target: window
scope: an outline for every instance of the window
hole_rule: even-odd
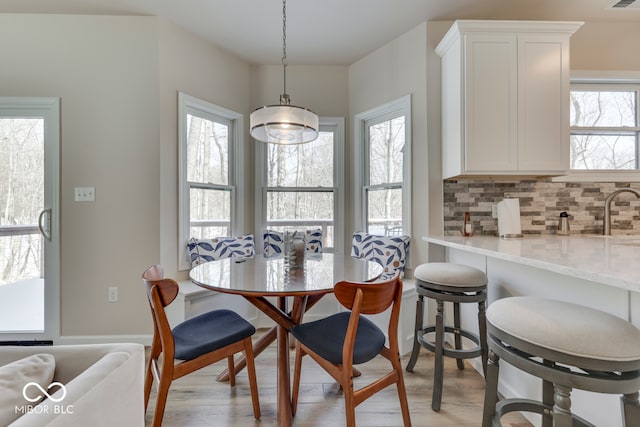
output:
[[[571,143],[571,170],[640,170],[640,114],[638,106],[640,90],[640,84],[601,82],[591,82],[589,83],[573,83],[571,87],[570,105]]]
[[[336,236],[342,235],[342,196],[340,190],[343,185],[343,156],[344,124],[343,119],[320,118],[320,135],[316,140],[309,143],[290,146],[258,143],[258,158],[262,158],[263,181],[260,206],[262,210],[257,213],[262,229],[270,229],[278,231],[289,231],[319,228],[323,230],[323,250],[329,252],[339,250],[340,242],[336,242]]]
[[[360,159],[359,190],[361,195],[356,223],[357,229],[373,234],[393,236],[410,233],[410,97],[403,98],[356,116],[357,141],[359,145],[358,154]]]
[[[238,193],[237,160],[239,156],[238,149],[240,142],[241,115],[179,92],[179,166],[180,185],[179,189],[180,209],[179,218],[180,266],[188,269],[186,243],[190,237],[207,238],[238,235],[237,225],[242,223],[239,217],[239,211],[236,207],[236,200],[240,200]]]

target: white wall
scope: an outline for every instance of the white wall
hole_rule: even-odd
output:
[[[597,70],[620,71],[631,71],[640,72],[640,57],[637,53],[640,48],[640,25],[636,23],[603,23],[587,22],[571,37],[570,54],[570,70]]]
[[[159,259],[165,268],[165,275],[180,280],[187,279],[187,272],[178,272],[178,154],[178,91],[183,92],[238,113],[245,114],[249,110],[250,92],[249,78],[250,74],[249,65],[223,50],[198,38],[167,21],[160,19],[159,24],[159,87],[160,109],[160,173],[158,177],[160,181],[160,244],[161,255]],[[246,188],[239,209],[244,215],[244,224],[239,225],[241,229],[251,230],[253,226],[253,179],[245,179]],[[248,134],[248,116],[243,130],[244,160],[246,170],[252,170],[253,158],[253,143]]]
[[[157,212],[159,191],[157,28],[155,19],[147,17],[75,16],[53,15],[21,15],[0,15],[0,55],[3,64],[0,68],[0,93],[6,96],[49,96],[61,98],[61,322],[61,335],[113,335],[135,333],[149,316],[142,304],[141,267],[157,260],[159,252],[159,224]],[[96,186],[96,203],[78,203],[73,201],[73,189],[77,186]],[[118,286],[120,303],[107,303],[108,286]]]
[[[349,102],[348,95],[347,66],[324,66],[288,65],[287,70],[287,91],[291,97],[291,104],[308,108],[320,116],[347,116]],[[278,104],[280,95],[283,91],[283,65],[261,65],[251,67],[251,110],[266,105]]]
[[[165,21],[152,17],[29,15],[0,15],[0,39],[12,42],[0,44],[4,67],[0,67],[0,92],[4,96],[61,96],[62,135],[61,184],[61,335],[68,341],[80,342],[120,335],[147,336],[151,333],[151,322],[141,277],[142,271],[151,264],[162,263],[168,276],[178,276],[177,265],[177,92],[182,91],[241,113],[249,111],[249,65]],[[72,200],[75,186],[96,186],[96,203],[77,203]],[[119,286],[119,303],[107,303],[108,286]],[[246,223],[254,224],[252,213]],[[253,213],[251,205],[243,210]]]
[[[348,166],[354,163],[354,143],[353,128],[355,115],[407,95],[411,94],[412,112],[412,218],[411,228],[412,232],[411,255],[414,265],[426,260],[426,247],[421,243],[420,236],[428,234],[428,193],[425,189],[429,181],[428,161],[427,106],[427,51],[425,47],[427,36],[427,24],[423,23],[353,64],[349,68],[349,135],[352,142],[349,146],[346,158]],[[356,195],[354,187],[355,170],[348,168],[347,200],[354,200]],[[354,230],[354,214],[352,205],[347,214],[347,230]],[[345,241],[347,245],[350,240],[351,234],[346,232]]]

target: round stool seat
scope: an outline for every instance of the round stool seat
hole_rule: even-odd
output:
[[[613,315],[594,309],[571,303],[536,297],[511,297],[498,300],[490,305],[486,314],[490,330],[498,339],[504,334],[537,347],[535,354],[560,362],[567,361],[570,357],[574,364],[577,358],[584,359],[582,363],[592,361],[617,363],[636,362],[640,365],[640,330],[631,323]],[[548,350],[549,354],[542,354],[541,350]]]
[[[517,411],[533,412],[542,415],[543,427],[581,427],[594,426],[571,411],[571,393],[574,388],[597,393],[620,394],[623,414],[623,426],[640,425],[640,405],[638,398],[640,387],[640,329],[623,319],[605,312],[573,303],[538,297],[523,296],[503,298],[491,303],[486,313],[490,353],[486,376],[485,398],[482,427],[501,427],[500,418],[507,413]],[[542,380],[542,400],[535,400],[516,397],[498,400],[499,360],[503,360],[511,366]]]
[[[432,263],[427,263],[419,265],[414,271],[414,276],[418,281],[423,282],[450,287],[469,289],[486,287],[487,281],[487,277],[485,273],[478,269],[470,266],[452,263],[436,262]]]

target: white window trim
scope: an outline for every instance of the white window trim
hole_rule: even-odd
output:
[[[575,171],[571,170],[565,175],[552,178],[552,182],[640,182],[640,170],[608,170],[586,171]],[[570,83],[591,84],[596,84],[600,85],[608,83],[619,84],[631,84],[636,85],[640,84],[640,72],[634,71],[594,71],[576,70],[571,72]]]
[[[354,210],[355,216],[354,224],[357,231],[365,230],[367,222],[367,212],[365,206],[365,175],[368,171],[367,165],[368,149],[365,142],[366,133],[365,128],[366,122],[370,120],[389,117],[396,117],[398,112],[403,112],[405,116],[405,145],[403,155],[403,183],[402,187],[403,207],[403,234],[411,235],[411,157],[411,131],[412,127],[411,116],[411,95],[407,95],[395,100],[361,113],[356,114],[354,118],[354,143],[355,175],[354,184],[355,206]]]
[[[323,127],[335,127],[334,146],[334,193],[335,197],[334,204],[334,245],[333,252],[342,255],[344,251],[343,237],[345,229],[345,197],[343,189],[345,184],[345,164],[344,159],[345,147],[345,121],[343,117],[319,117],[319,126],[321,132]],[[267,191],[266,158],[266,144],[256,141],[255,162],[256,166],[255,175],[255,208],[256,251],[261,253],[263,245],[263,232],[266,228],[266,195]]]
[[[190,237],[190,220],[189,215],[190,209],[189,188],[187,180],[186,154],[186,112],[188,108],[202,111],[207,114],[217,115],[231,122],[232,138],[230,146],[230,184],[232,188],[231,197],[231,235],[238,235],[243,232],[238,228],[244,224],[244,216],[243,209],[239,209],[238,203],[243,200],[244,182],[242,174],[243,168],[243,157],[244,115],[210,103],[178,91],[178,198],[178,270],[190,270],[186,243]]]

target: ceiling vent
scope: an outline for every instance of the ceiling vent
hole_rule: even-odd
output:
[[[640,1],[636,0],[618,0],[609,6],[608,9],[635,9],[640,10]]]

